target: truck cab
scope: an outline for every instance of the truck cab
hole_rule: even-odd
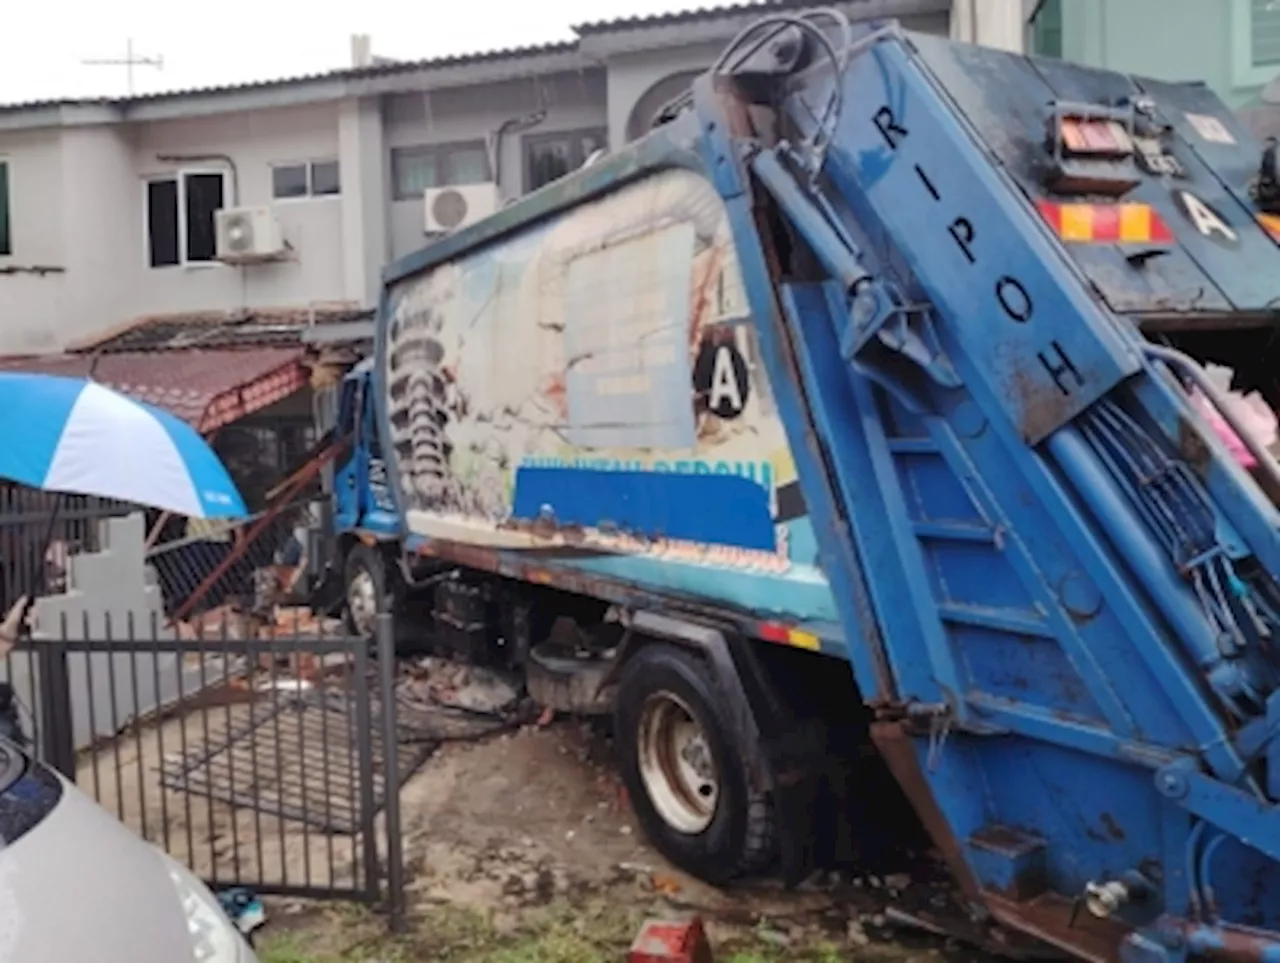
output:
[[[363,634],[371,634],[378,595],[386,592],[387,578],[383,552],[372,547],[396,542],[400,534],[400,522],[388,486],[388,472],[377,423],[372,359],[366,359],[354,366],[344,377],[340,385],[335,429],[337,436],[350,439],[350,443],[334,468],[332,489],[334,537],[342,560],[346,597],[347,620],[351,628]]]

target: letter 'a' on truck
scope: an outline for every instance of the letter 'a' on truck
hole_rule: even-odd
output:
[[[974,920],[1096,961],[1280,960],[1280,513],[1280,471],[1271,450],[1280,395],[1280,201],[1274,145],[1257,144],[1212,92],[903,33],[894,23],[853,28],[833,10],[767,16],[743,34],[642,139],[387,269],[374,355],[343,382],[340,423],[356,442],[334,478],[350,620],[362,632],[389,605],[398,639],[521,670],[536,701],[570,711],[612,713],[622,775],[647,836],[673,862],[715,883],[762,871],[802,879],[832,847],[828,821],[869,838],[877,802],[915,811]],[[1245,421],[1244,395],[1270,423],[1270,437]]]

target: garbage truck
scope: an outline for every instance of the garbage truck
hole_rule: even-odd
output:
[[[349,617],[360,632],[389,609],[398,638],[522,672],[536,702],[611,716],[621,775],[642,830],[670,861],[715,884],[766,871],[801,880],[822,857],[825,811],[856,822],[885,790],[856,761],[880,766],[939,852],[972,919],[1091,961],[1280,960],[1280,513],[1280,467],[1238,398],[1280,405],[1280,188],[1274,143],[1258,144],[1211,91],[911,34],[892,23],[850,25],[838,12],[821,9],[762,16],[637,141],[387,268],[372,355],[343,382],[339,420],[353,442],[334,476]],[[833,757],[856,760],[833,777]]]

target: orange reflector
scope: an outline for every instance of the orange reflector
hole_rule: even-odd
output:
[[[1258,215],[1258,222],[1273,240],[1280,244],[1280,216],[1262,213]]]
[[[813,634],[775,623],[765,623],[760,626],[759,632],[762,639],[766,641],[793,646],[812,651],[819,651],[821,644],[819,638]]]
[[[1156,211],[1148,205],[1139,203],[1105,204],[1073,203],[1061,204],[1042,200],[1037,205],[1042,215],[1063,241],[1081,243],[1171,243],[1174,237],[1167,225]]]

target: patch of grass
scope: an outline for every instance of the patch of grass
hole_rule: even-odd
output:
[[[267,934],[260,942],[258,953],[261,963],[414,963],[427,959],[444,963],[614,963],[623,958],[646,913],[641,909],[600,902],[576,907],[561,903],[498,920],[471,909],[447,905],[424,907],[413,914],[407,933],[395,938],[387,934],[384,920],[364,910],[334,909],[319,913],[291,931]],[[845,963],[849,961],[901,961],[904,955],[901,948],[875,945],[854,950],[820,939],[797,946],[764,925],[744,932],[717,947],[717,959],[729,963]]]

